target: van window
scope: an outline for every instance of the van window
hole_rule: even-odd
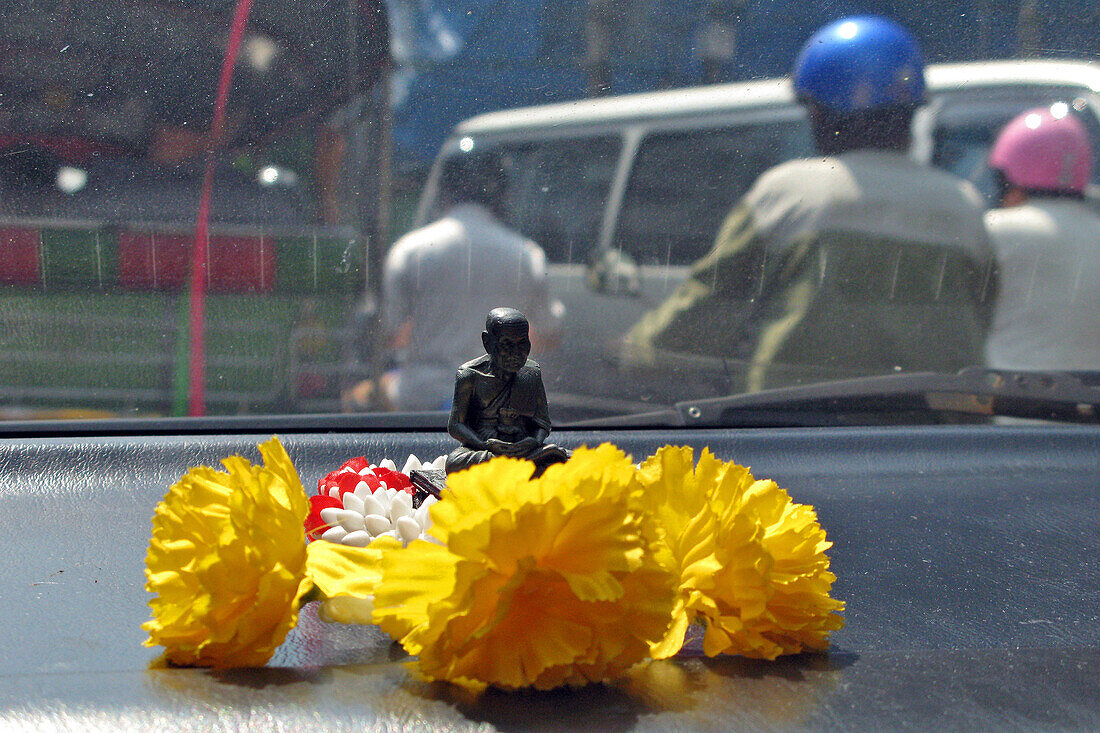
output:
[[[1095,108],[1086,98],[1072,94],[1059,95],[1048,92],[1037,94],[1033,93],[1027,96],[1020,94],[1005,100],[989,100],[979,104],[971,101],[946,104],[938,116],[934,134],[933,164],[971,181],[993,206],[997,192],[995,177],[986,163],[990,148],[1000,129],[1011,119],[1028,108],[1063,102],[1072,105],[1073,111],[1086,127],[1094,150],[1100,150],[1100,125]],[[1100,166],[1094,166],[1093,183],[1100,184]]]
[[[630,254],[642,265],[689,264],[703,256],[711,247],[722,220],[758,176],[773,165],[810,153],[811,143],[808,128],[804,121],[791,120],[763,125],[744,125],[732,128],[652,133],[640,145],[622,207],[612,246]]]
[[[584,262],[596,243],[622,146],[622,140],[618,136],[558,140],[511,149],[504,148],[508,168],[516,177],[509,181],[509,199],[506,207],[508,223],[542,246],[550,262],[557,263]]]

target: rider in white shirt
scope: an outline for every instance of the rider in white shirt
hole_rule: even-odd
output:
[[[1011,121],[1001,132],[990,154],[990,166],[1000,174],[1002,186],[1001,208],[988,212],[985,220],[996,251],[1002,282],[986,353],[989,366],[1009,369],[1100,370],[1100,214],[1084,200],[1083,192],[1091,176],[1092,152],[1085,128],[1064,102],[1045,108],[1031,109]]]
[[[505,193],[505,173],[497,155],[472,153],[448,161],[441,177],[441,199],[445,212],[441,218],[400,238],[393,246],[384,262],[382,320],[397,356],[397,366],[385,375],[382,384],[386,399],[395,410],[449,410],[457,367],[483,351],[480,339],[485,313],[500,306],[516,307],[528,317],[533,334],[544,335],[556,327],[548,294],[545,254],[537,244],[502,223],[496,213]]]

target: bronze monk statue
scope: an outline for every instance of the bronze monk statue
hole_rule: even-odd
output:
[[[489,312],[482,338],[487,354],[460,366],[456,376],[454,398],[448,424],[448,433],[461,443],[447,458],[445,471],[449,474],[489,460],[496,456],[509,456],[531,460],[536,464],[536,476],[549,465],[567,460],[570,452],[545,441],[551,430],[546,397],[539,364],[528,358],[531,347],[528,321],[522,313],[512,308],[496,308]]]

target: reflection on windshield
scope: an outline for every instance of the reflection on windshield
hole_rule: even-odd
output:
[[[729,210],[749,188],[757,176],[774,164],[810,153],[809,133],[804,123],[777,123],[770,125],[649,133],[638,148],[620,212],[612,247],[630,254],[638,263],[648,265],[687,265],[705,255]]]
[[[1100,357],[1078,344],[1097,343],[1092,271],[1100,165],[1084,180],[1015,186],[989,156],[1004,128],[1021,113],[1062,105],[1084,132],[1077,158],[1100,148],[1100,71],[1086,62],[1100,50],[1091,3],[1067,0],[1058,5],[1059,29],[1021,2],[973,14],[965,2],[942,3],[933,11],[899,3],[817,8],[791,2],[650,3],[558,0],[536,3],[508,23],[486,3],[342,2],[164,3],[100,0],[89,4],[17,3],[6,9],[0,53],[0,417],[266,414],[449,409],[454,369],[481,353],[480,322],[490,306],[517,306],[531,318],[532,357],[540,362],[555,422],[644,411],[677,401],[863,376],[983,366],[1091,372]],[[454,166],[486,155],[499,162],[500,178],[463,209],[445,178]],[[220,128],[213,107],[236,13],[243,36]],[[398,240],[450,255],[395,265]],[[199,227],[204,175],[210,169],[208,225]],[[1041,167],[1042,150],[1024,156]]]

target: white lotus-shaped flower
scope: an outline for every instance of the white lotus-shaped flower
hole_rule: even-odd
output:
[[[406,546],[415,539],[422,537],[430,526],[430,508],[438,499],[429,496],[418,508],[413,508],[413,495],[402,486],[388,486],[386,472],[375,472],[376,468],[397,471],[395,462],[386,458],[376,466],[367,466],[357,472],[362,479],[356,485],[354,490],[341,493],[336,485],[332,485],[328,495],[342,502],[342,507],[328,507],[320,510],[320,518],[328,528],[320,536],[321,540],[364,548],[374,539],[381,536],[393,536]],[[443,469],[447,457],[441,456],[428,463],[423,463],[414,455],[410,455],[400,472],[404,482],[411,470]],[[355,471],[345,467],[340,473]]]
[[[399,470],[407,475],[414,470],[445,470],[446,460],[446,455],[440,455],[430,462],[422,463],[416,456],[411,454],[407,459],[403,468]],[[395,464],[390,459],[385,459],[379,463],[379,467],[387,467],[396,470]]]

